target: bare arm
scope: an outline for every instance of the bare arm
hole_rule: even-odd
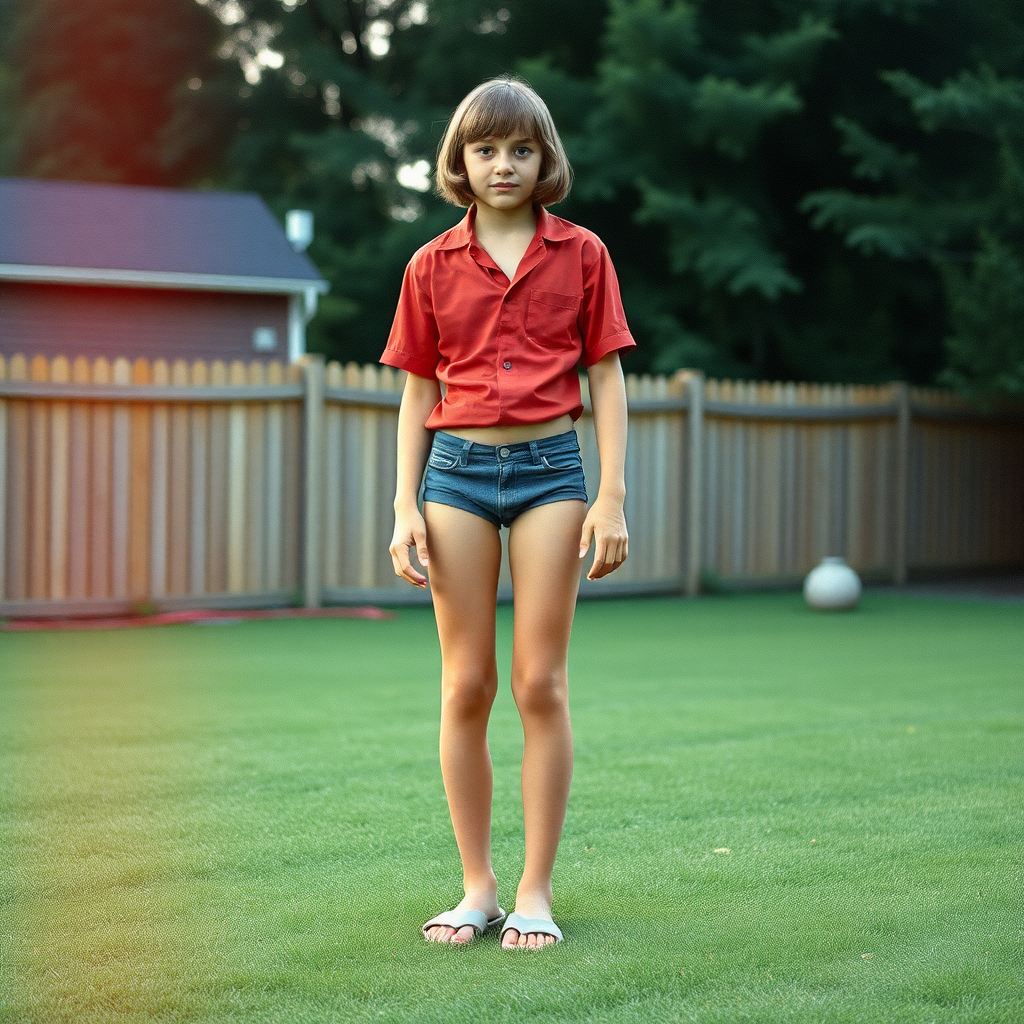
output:
[[[418,561],[425,567],[428,563],[425,524],[417,504],[418,491],[431,444],[431,432],[425,428],[425,421],[440,399],[440,388],[437,380],[420,377],[409,373],[405,383],[398,419],[396,495],[394,504],[395,512],[395,528],[390,550],[395,572],[415,586],[426,588],[427,579],[410,564],[410,547],[416,547]]]
[[[601,476],[599,492],[587,515],[582,531],[579,557],[584,557],[593,538],[595,545],[595,557],[587,578],[592,580],[607,575],[624,562],[628,552],[628,536],[623,509],[625,494],[625,460],[627,436],[627,412],[625,386],[618,351],[613,351],[587,369],[601,466]]]

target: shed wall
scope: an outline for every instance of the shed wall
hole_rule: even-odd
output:
[[[57,355],[96,357],[219,359],[287,358],[288,296],[163,289],[74,286],[0,281],[0,354]],[[254,351],[253,332],[258,327],[275,329],[278,347],[270,351]]]

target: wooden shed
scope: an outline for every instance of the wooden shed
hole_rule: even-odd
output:
[[[280,223],[257,195],[56,181],[0,178],[0,354],[182,359],[296,359],[305,353],[305,328],[328,285],[309,258],[290,243]]]

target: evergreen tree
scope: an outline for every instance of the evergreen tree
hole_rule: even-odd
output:
[[[12,173],[15,156],[14,149],[14,130],[17,84],[10,43],[14,25],[14,13],[11,0],[0,0],[0,176]]]
[[[946,339],[947,368],[938,378],[972,397],[1024,396],[1024,83],[1006,72],[1019,71],[1024,50],[1024,26],[1019,5],[997,0],[966,13],[950,4],[944,13],[961,15],[954,26],[987,59],[954,74],[933,75],[934,85],[905,70],[883,71],[880,76],[894,98],[886,117],[876,116],[870,124],[837,116],[834,124],[863,187],[825,190],[807,196],[803,204],[818,226],[833,226],[850,247],[866,256],[894,261],[894,271],[910,262],[933,270],[943,286],[951,333]]]
[[[7,83],[14,110],[7,129],[8,167],[23,176],[163,185],[194,183],[215,166],[224,150],[232,88],[225,80],[232,66],[216,57],[221,28],[208,12],[189,0],[18,0],[14,6],[9,47],[16,66],[15,84]]]
[[[1024,261],[1019,246],[1015,249],[986,231],[981,234],[981,245],[974,257],[970,273],[966,274],[955,264],[944,262],[941,266],[949,298],[953,334],[946,338],[948,365],[940,378],[964,395],[987,404],[1001,398],[1024,400]]]

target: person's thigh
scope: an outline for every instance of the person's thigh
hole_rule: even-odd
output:
[[[509,560],[513,583],[514,606],[513,681],[528,685],[561,678],[564,673],[581,572],[579,542],[587,505],[582,500],[567,500],[540,505],[526,511],[515,519],[510,529]]]
[[[462,509],[434,502],[423,502],[429,560],[428,573],[441,648],[444,674],[451,683],[460,680],[472,681],[482,675],[492,676],[495,657],[495,615],[497,584],[501,558],[501,545],[498,528],[488,521]]]

